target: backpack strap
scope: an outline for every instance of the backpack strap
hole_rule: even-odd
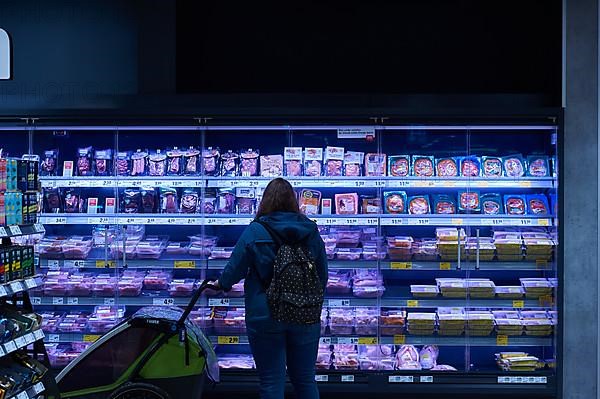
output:
[[[272,228],[269,224],[265,222],[260,220],[256,220],[256,222],[260,224],[269,234],[273,240],[277,247],[279,247],[285,243],[285,240],[282,239],[281,235]]]

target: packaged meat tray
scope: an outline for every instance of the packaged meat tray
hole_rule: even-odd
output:
[[[358,214],[358,194],[354,193],[347,193],[345,194],[335,194],[335,210],[336,214],[340,215],[349,214]]]
[[[467,285],[466,281],[462,279],[450,278],[436,278],[436,282],[442,295],[442,296],[452,298],[466,298],[467,294]]]
[[[473,156],[469,156],[460,158],[460,175],[463,177],[479,177],[481,174],[481,162],[479,157]]]
[[[216,334],[230,334],[237,335],[245,333],[246,326],[245,319],[245,310],[242,308],[235,308],[227,310],[225,315],[215,313],[214,320],[214,326]]]
[[[209,329],[213,327],[213,319],[212,310],[209,308],[198,308],[198,310],[192,311],[189,316],[191,320],[195,325],[204,330]]]
[[[114,327],[121,321],[120,318],[106,318],[95,316],[91,316],[87,324],[87,329],[90,333],[95,334],[103,334],[109,331]]]
[[[392,345],[362,345],[358,347],[359,362],[360,362],[360,370],[394,370],[394,350]]]
[[[61,279],[50,277],[48,277],[44,283],[43,292],[44,296],[66,296],[67,292],[67,287],[68,281],[65,279]]]
[[[108,297],[115,296],[116,293],[118,280],[116,278],[107,276],[97,276],[95,280],[92,285],[92,292],[95,296],[104,297]]]
[[[399,177],[405,177],[410,176],[411,172],[410,165],[410,155],[394,155],[388,157],[388,176]]]
[[[362,254],[363,250],[360,248],[340,248],[336,249],[336,258],[339,260],[359,260]]]
[[[344,176],[348,176],[357,177],[363,175],[364,153],[363,152],[347,151],[344,155]]]
[[[315,177],[322,175],[323,149],[322,148],[305,148],[304,157],[304,176]]]
[[[543,194],[531,194],[526,196],[527,210],[528,214],[533,215],[541,216],[548,215],[551,213],[547,197]]]
[[[377,336],[379,314],[379,310],[375,308],[356,308],[355,313],[355,330],[357,335],[370,336]]]
[[[421,350],[419,354],[421,367],[425,370],[429,370],[434,368],[437,364],[437,359],[439,355],[439,348],[435,345],[425,345]]]
[[[46,237],[39,242],[37,246],[39,252],[40,258],[53,259],[63,259],[63,242],[67,239],[62,237]]]
[[[414,260],[421,261],[436,261],[438,258],[437,240],[433,239],[427,239],[422,239],[414,240],[411,250]]]
[[[416,196],[412,196],[408,198],[408,214],[419,215],[427,214],[431,213],[430,204],[428,195],[420,195]]]
[[[550,177],[550,172],[549,159],[547,156],[531,155],[527,157],[527,176],[538,177]]]
[[[360,196],[360,206],[362,214],[371,214],[378,215],[382,213],[382,203],[381,199],[373,196]]]
[[[506,177],[510,177],[515,178],[523,177],[525,174],[525,163],[522,155],[518,154],[509,156],[503,158],[503,166]]]
[[[380,298],[383,294],[385,292],[385,288],[382,286],[369,286],[361,287],[353,286],[353,296],[360,298]]]
[[[343,147],[333,147],[329,146],[325,148],[325,156],[324,161],[325,165],[324,176],[342,176],[343,174],[344,151],[345,151]]]
[[[488,156],[482,156],[482,176],[488,178],[499,177],[503,177],[503,164],[502,159],[498,157]]]
[[[270,178],[283,176],[283,155],[260,155],[260,175],[263,177],[270,177]]]
[[[412,247],[414,241],[412,237],[410,236],[390,236],[386,238],[388,246],[388,248],[400,248],[410,250]]]
[[[64,333],[81,333],[85,332],[87,325],[87,319],[68,319],[64,318],[57,326],[57,331]]]
[[[167,245],[168,241],[168,236],[147,236],[145,240],[140,241],[137,245],[135,249],[136,257],[139,259],[159,259]]]
[[[240,176],[247,177],[258,176],[259,168],[259,153],[257,150],[249,149],[240,153]],[[301,161],[301,154],[300,156],[300,163]]]
[[[385,176],[386,172],[386,154],[374,153],[367,153],[365,156],[365,176]]]
[[[66,296],[77,296],[88,297],[91,295],[92,279],[88,277],[89,278],[82,278],[78,279],[72,278],[67,282],[66,287]]]
[[[420,370],[421,368],[419,356],[419,351],[412,345],[402,345],[398,350],[396,354],[396,366],[398,370]]]
[[[317,190],[308,189],[304,189],[300,192],[299,199],[299,205],[300,211],[306,215],[315,215],[319,214],[321,199],[321,192]]]
[[[435,331],[436,323],[436,313],[426,313],[412,312],[408,314],[407,320],[408,328],[408,332],[413,335],[433,335]]]
[[[505,299],[518,299],[522,298],[525,293],[524,288],[520,286],[496,286],[495,291],[498,298]]]
[[[167,290],[172,277],[171,274],[163,271],[151,271],[144,277],[143,284],[144,289],[149,290]]]
[[[347,273],[342,272],[338,271],[330,271],[326,289],[327,293],[332,294],[349,294],[351,291],[351,285],[350,278]]]
[[[402,214],[407,213],[407,197],[406,192],[402,191],[387,191],[383,193],[384,199],[383,209],[385,214]]]
[[[466,191],[460,190],[458,193],[458,209],[460,213],[481,213],[481,206],[480,195],[479,191]]]
[[[383,284],[383,279],[381,275],[376,270],[366,269],[357,269],[354,274],[353,279],[353,286],[358,287],[379,286]]]
[[[477,253],[479,253],[479,260],[484,262],[488,262],[493,260],[495,256],[496,247],[491,237],[480,237],[478,241],[476,238],[468,238],[466,243],[465,248],[467,255],[467,260],[471,261],[475,261],[477,258]]]
[[[411,156],[411,167],[413,175],[417,177],[433,177],[435,174],[434,161],[434,157],[430,156],[416,155]]]
[[[486,279],[467,279],[467,285],[470,298],[495,298],[495,285],[493,281]]]
[[[433,195],[433,214],[457,214],[456,200],[454,196],[444,194],[442,195]]]
[[[303,154],[302,147],[284,147],[284,172],[285,176],[292,177],[298,177],[303,175]]]
[[[169,288],[169,292],[170,296],[175,297],[184,297],[191,296],[194,290],[195,286],[195,280],[191,279],[175,279],[170,282]]]
[[[329,348],[319,348],[317,355],[316,364],[316,366],[315,364],[317,370],[328,370],[331,368],[332,362],[332,354]]]
[[[331,308],[329,312],[329,323],[330,331],[332,335],[349,335],[353,334],[355,323],[355,313],[353,308]]]
[[[548,336],[552,335],[553,331],[553,322],[549,319],[526,319],[522,321],[524,328],[525,335],[532,336]]]
[[[380,331],[381,335],[390,336],[403,334],[404,332],[406,321],[406,312],[402,310],[398,309],[390,309],[386,310],[381,310],[380,321]]]
[[[332,365],[335,370],[358,370],[359,366],[358,354],[355,350],[353,351],[347,351],[337,347],[341,345],[334,345],[333,360]]]
[[[523,334],[523,323],[520,319],[500,318],[495,318],[496,333],[499,335],[515,336],[519,336]]]
[[[496,215],[504,213],[504,209],[501,195],[496,193],[486,193],[481,196],[481,204],[482,204],[481,208],[484,215]]]
[[[188,253],[193,256],[206,257],[210,257],[212,253],[212,251],[214,247],[205,246],[195,243],[193,243],[189,245],[188,249]]]
[[[230,258],[234,248],[232,247],[215,247],[211,249],[211,253],[209,259],[228,259]]]
[[[166,248],[165,249],[165,253],[172,255],[180,255],[187,254],[189,251],[189,245],[188,243],[180,242],[169,242]]]
[[[521,216],[527,214],[527,204],[525,196],[521,195],[505,195],[504,197],[505,213],[508,215],[517,215]]]
[[[332,229],[331,232],[332,235],[336,236],[337,240],[337,247],[342,248],[354,248],[358,246],[360,242],[361,236],[361,229],[345,228],[340,228],[338,229]]]
[[[465,330],[466,324],[466,315],[463,313],[440,313],[438,309],[438,334],[445,336],[459,336],[463,334]]]
[[[120,296],[127,297],[135,297],[140,295],[143,285],[143,280],[136,278],[127,279],[121,278],[118,283],[118,291]]]
[[[446,158],[438,158],[435,160],[436,164],[436,172],[437,176],[442,178],[447,177],[454,177],[458,176],[458,168],[456,159],[451,157]]]
[[[69,345],[63,344],[53,344],[57,346],[50,345],[46,345],[48,353],[48,358],[50,363],[53,368],[62,368],[66,367],[69,363],[76,359],[81,353],[80,351],[76,351],[72,349]]]
[[[410,285],[411,294],[415,297],[420,298],[429,298],[436,297],[439,293],[439,288],[435,285]]]
[[[65,259],[75,259],[73,260],[87,259],[88,255],[92,248],[93,241],[91,236],[82,237],[84,236],[73,236],[68,239],[63,241],[62,242],[62,253]]]
[[[228,355],[220,355],[218,358],[218,364],[220,369],[230,369],[251,370],[255,368],[255,364],[252,355],[233,354]]]
[[[455,228],[442,228],[438,227],[436,230],[436,238],[440,241],[457,241],[460,235],[461,242],[465,240],[466,236],[465,230],[462,228],[459,229]]]
[[[384,260],[387,256],[387,251],[385,247],[381,248],[381,244],[377,243],[371,245],[367,243],[363,243],[363,250],[362,255],[364,260]]]

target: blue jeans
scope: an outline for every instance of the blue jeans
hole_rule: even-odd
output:
[[[292,325],[271,320],[251,321],[247,323],[247,332],[250,345],[255,361],[260,381],[260,399],[284,399],[286,368],[295,391],[297,399],[319,399],[319,394],[315,378],[315,366],[320,334],[320,324],[308,325]]]

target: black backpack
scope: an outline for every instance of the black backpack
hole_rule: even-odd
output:
[[[294,324],[305,325],[319,323],[324,299],[324,291],[314,262],[307,248],[300,243],[288,243],[270,226],[266,222],[258,221],[270,235],[277,247],[273,268],[273,277],[270,284],[265,285],[266,295],[272,318],[278,321]]]

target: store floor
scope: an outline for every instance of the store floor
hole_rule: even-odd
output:
[[[436,394],[415,394],[408,395],[404,393],[394,393],[396,394],[382,395],[378,394],[376,399],[397,399],[400,397],[403,399],[439,399],[442,397],[445,399],[505,399],[509,396],[512,399],[554,399],[557,397],[551,396],[514,395],[491,395],[486,393],[466,395]],[[364,399],[370,396],[366,393],[347,393],[321,393],[321,399]],[[226,396],[233,397],[237,399],[258,399],[258,394],[253,394],[249,393],[245,394],[223,395],[222,393],[214,393],[206,392],[202,399],[221,399]],[[295,399],[294,394],[288,394],[285,399]]]

